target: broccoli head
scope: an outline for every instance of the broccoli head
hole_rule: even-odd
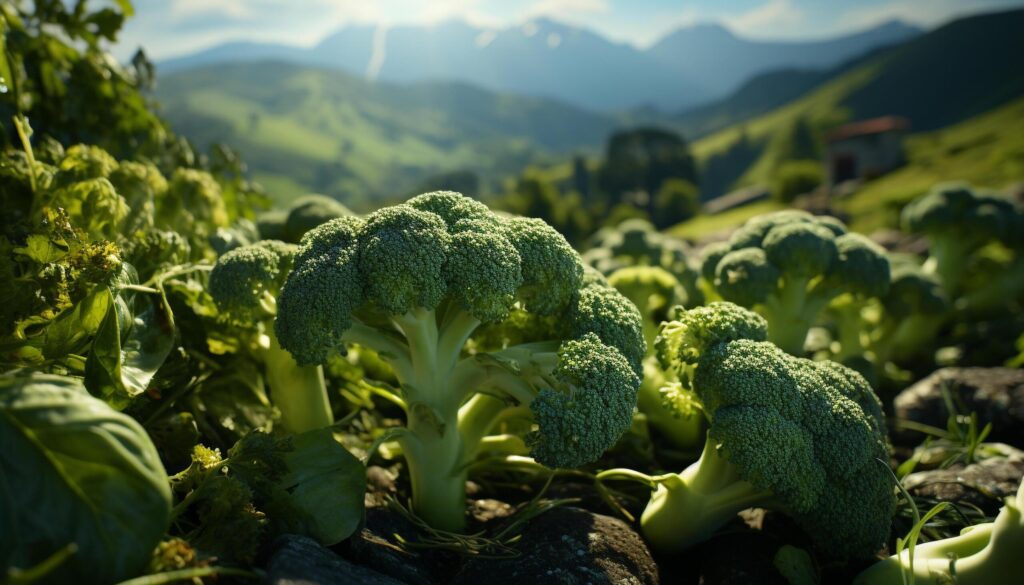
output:
[[[273,326],[278,296],[291,270],[299,247],[275,240],[264,240],[257,243],[236,248],[221,256],[210,273],[208,291],[219,309],[227,319],[238,325],[253,326],[264,342],[258,344],[257,356],[262,358],[273,401],[280,411],[285,428],[290,432],[300,433],[333,424],[333,416],[326,390],[322,368],[315,364],[299,365],[288,351],[282,349]]]
[[[525,417],[538,427],[525,438],[533,456],[543,465],[568,468],[594,460],[630,426],[645,348],[639,311],[603,279],[585,278],[581,259],[560,234],[541,220],[499,216],[477,201],[452,192],[433,192],[415,197],[403,204],[383,208],[363,218],[341,216],[307,232],[277,302],[276,332],[282,344],[301,364],[319,364],[352,343],[375,350],[393,369],[400,385],[395,400],[406,408],[406,426],[399,437],[410,473],[414,510],[435,527],[458,531],[464,524],[466,465],[496,422],[510,416]]]
[[[683,313],[678,322],[664,326],[676,340],[659,348],[680,368],[700,402],[710,425],[701,459],[680,473],[644,479],[655,489],[640,521],[644,534],[656,549],[666,552],[680,551],[706,539],[744,508],[763,507],[780,511],[794,518],[827,554],[841,558],[870,556],[881,547],[887,536],[896,499],[888,470],[885,426],[880,401],[860,374],[833,362],[818,362],[791,356],[763,338],[764,324],[758,316],[735,305],[724,303]],[[639,476],[633,471],[610,470],[598,475],[604,479],[618,475]]]
[[[805,212],[789,210],[755,217],[735,231],[726,245],[713,245],[706,250],[701,273],[722,299],[756,310],[767,319],[770,341],[792,354],[802,354],[808,331],[831,300],[845,293],[860,298],[878,297],[887,293],[890,280],[888,260],[880,247],[861,235],[847,232],[845,226],[834,218],[813,216]]]
[[[941,183],[932,188],[927,194],[913,201],[904,208],[901,215],[901,225],[905,231],[927,236],[929,243],[929,255],[923,267],[927,273],[936,275],[949,295],[955,297],[961,292],[964,274],[970,266],[972,257],[978,250],[990,242],[1005,237],[1013,230],[1014,205],[1007,200],[991,194],[977,192],[968,185],[960,183]]]

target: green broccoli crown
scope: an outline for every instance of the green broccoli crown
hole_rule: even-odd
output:
[[[802,277],[812,277],[827,272],[836,260],[838,253],[835,235],[828,227],[811,222],[792,222],[775,227],[766,234],[763,240],[763,247],[768,260],[784,273]]]
[[[174,226],[184,222],[184,228],[190,228],[197,224],[197,219],[204,219],[214,226],[226,227],[229,223],[229,217],[225,205],[220,186],[212,175],[204,171],[194,169],[178,168],[173,174],[168,187],[169,197],[165,198],[159,210],[160,219],[168,225]]]
[[[572,306],[584,312],[595,307],[595,293],[581,294],[584,268],[578,255],[559,233],[541,220],[516,217],[504,218],[490,212],[483,204],[451,192],[438,192],[417,196],[405,204],[384,208],[362,219],[345,217],[333,220],[309,231],[303,239],[294,270],[279,299],[277,329],[282,345],[304,363],[320,363],[332,349],[341,349],[341,337],[352,324],[352,312],[367,309],[394,316],[416,309],[436,309],[444,300],[452,301],[485,324],[504,320],[518,303],[529,312],[540,315],[560,314]],[[592,327],[608,344],[622,343],[623,334],[594,315]],[[619,296],[604,303],[620,303],[604,311],[626,311],[638,332],[640,320],[635,308]]]
[[[848,233],[836,238],[838,258],[829,276],[835,283],[836,288],[863,297],[882,297],[888,292],[891,278],[889,260],[883,248],[865,236],[855,233]]]
[[[728,242],[731,249],[736,250],[749,247],[761,247],[765,236],[774,228],[791,223],[802,223],[814,221],[814,216],[804,211],[796,210],[785,210],[753,217],[733,233]]]
[[[716,290],[727,300],[746,306],[752,306],[762,302],[778,288],[780,273],[777,267],[771,263],[763,249],[750,247],[731,251],[720,260],[716,268],[715,283]]]
[[[210,274],[208,290],[218,307],[233,319],[243,321],[273,315],[275,311],[275,300],[290,270],[293,259],[297,251],[297,246],[274,240],[265,240],[257,243],[233,249],[220,257]]]
[[[670,272],[660,267],[643,265],[620,268],[608,276],[608,283],[625,296],[644,313],[647,313],[646,318],[659,321],[668,307],[672,305],[688,305],[687,293],[677,278]]]
[[[646,351],[646,343],[644,338],[642,317],[638,309],[626,298],[612,287],[596,283],[581,287],[569,307],[568,321],[569,337],[578,338],[594,333],[603,343],[616,349],[625,356],[637,375],[642,374],[642,361]]]
[[[937,315],[947,310],[949,301],[940,283],[936,277],[927,273],[913,261],[897,261],[892,262],[891,286],[888,293],[882,299],[886,312],[895,317],[904,317],[914,314]]]
[[[310,194],[298,198],[290,206],[284,217],[284,235],[288,242],[299,242],[303,235],[313,228],[339,217],[353,215],[353,212],[340,202],[328,196],[316,194]]]
[[[135,201],[145,198],[159,198],[168,190],[168,182],[156,167],[152,164],[132,161],[124,161],[108,176],[111,182],[120,194],[130,201]]]
[[[731,251],[730,245],[726,242],[714,242],[704,247],[702,251],[701,270],[702,277],[709,283],[714,283],[715,280],[717,267],[722,258]]]
[[[596,334],[588,333],[580,338],[565,342],[559,349],[557,366],[554,371],[556,382],[553,388],[543,388],[529,405],[539,429],[527,437],[532,456],[539,462],[549,467],[576,467],[595,460],[630,426],[640,378],[628,360],[619,352],[606,346]]]
[[[660,333],[655,343],[658,357],[664,368],[668,369],[679,363],[688,364],[696,364],[705,351],[712,346],[729,341],[744,339],[762,341],[767,338],[767,322],[760,315],[733,303],[725,302],[713,302],[706,306],[685,310],[678,306],[671,320],[662,324]]]
[[[860,296],[881,296],[887,292],[890,278],[888,260],[883,249],[859,234],[847,232],[845,226],[837,219],[825,216],[813,216],[803,211],[783,211],[753,218],[735,232],[729,241],[727,251],[720,245],[707,250],[702,272],[724,299],[748,306],[766,302],[769,296],[779,293],[789,280],[797,281],[799,290],[790,290],[789,294],[805,291],[826,299],[846,292]]]
[[[915,233],[923,233],[933,237],[939,236],[964,237],[973,241],[997,238],[1006,234],[1010,227],[1008,220],[1014,206],[1008,201],[997,196],[976,193],[969,185],[961,183],[941,183],[932,188],[925,196],[915,200],[906,206],[901,215],[901,223],[905,230]]]
[[[735,467],[741,477],[759,489],[771,492],[802,527],[815,537],[825,551],[840,556],[869,556],[885,542],[895,504],[893,487],[885,465],[888,456],[883,415],[880,402],[864,379],[858,373],[833,362],[818,362],[790,356],[769,342],[742,339],[710,346],[700,356],[693,384],[710,418],[709,438],[720,443],[721,454]]]

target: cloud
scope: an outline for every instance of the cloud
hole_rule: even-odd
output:
[[[571,21],[578,21],[579,19],[595,15],[608,14],[611,10],[611,6],[608,0],[537,0],[527,7],[524,13],[526,18],[549,17],[560,20]]]
[[[769,0],[763,4],[741,13],[726,16],[721,19],[734,31],[742,33],[762,35],[766,32],[798,26],[803,23],[805,16],[804,12],[796,6],[792,0]]]
[[[244,0],[220,0],[214,3],[207,0],[173,0],[170,4],[170,14],[173,20],[185,20],[197,17],[219,16],[234,20],[241,20],[250,18],[254,15]]]

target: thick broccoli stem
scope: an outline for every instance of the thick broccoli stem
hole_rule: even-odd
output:
[[[770,505],[774,500],[773,495],[741,479],[736,469],[718,454],[717,444],[709,437],[699,460],[679,474],[671,474],[653,478],[658,485],[641,517],[641,527],[645,536],[656,549],[662,552],[679,552],[707,539],[739,512],[750,507]]]
[[[266,329],[269,340],[269,346],[265,353],[265,370],[274,405],[280,410],[284,427],[289,432],[296,434],[332,425],[334,420],[326,389],[323,372],[320,366],[299,366],[290,353],[281,347],[274,332],[274,328],[271,324]]]
[[[926,273],[936,275],[949,295],[953,298],[959,291],[963,274],[968,265],[972,246],[961,237],[945,235],[941,236],[931,235],[929,245],[929,256],[922,268]]]
[[[1009,264],[1000,268],[999,272],[987,281],[984,286],[967,292],[958,303],[958,308],[962,308],[966,311],[976,313],[995,313],[1006,310],[1006,305],[1019,300],[1024,292],[1024,250],[1017,250],[1015,259]]]
[[[808,293],[809,278],[787,277],[777,293],[770,296],[765,300],[763,314],[768,323],[768,339],[791,355],[802,355],[808,331],[813,324],[820,306]]]

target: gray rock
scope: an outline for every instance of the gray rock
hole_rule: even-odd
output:
[[[948,468],[923,471],[910,474],[904,480],[904,485],[911,495],[934,498],[938,500],[977,506],[989,514],[995,514],[1002,505],[1004,499],[1016,493],[1024,475],[1024,452],[1014,449],[1005,457],[995,457],[965,466],[961,462]]]
[[[454,578],[453,585],[470,585],[484,583],[491,585],[551,584],[566,585],[655,585],[659,583],[657,566],[639,535],[623,521],[577,508],[561,507],[547,512],[530,521],[522,533],[522,539],[515,545],[521,556],[508,559],[470,559]]]
[[[406,583],[389,577],[365,567],[356,565],[346,560],[335,553],[321,546],[311,538],[294,535],[281,535],[271,545],[272,551],[266,571],[265,583],[269,585],[407,585]]]
[[[993,426],[992,431],[987,440],[1006,443],[1019,447],[1024,447],[1024,370],[1009,368],[942,368],[901,392],[894,400],[895,418],[910,420],[945,429],[949,413],[944,402],[942,388],[944,384],[948,387],[961,414],[977,413],[981,426],[991,422]],[[919,444],[924,437],[920,433],[901,429],[893,434],[892,439],[897,445],[912,446]]]
[[[347,548],[344,552],[345,557],[361,566],[365,566],[409,585],[433,585],[440,580],[434,578],[434,573],[444,573],[444,567],[437,567],[436,555],[428,556],[400,545],[393,535],[398,534],[414,542],[418,537],[416,529],[401,516],[389,510],[384,506],[371,505],[366,508],[366,524],[361,532],[349,539]]]

